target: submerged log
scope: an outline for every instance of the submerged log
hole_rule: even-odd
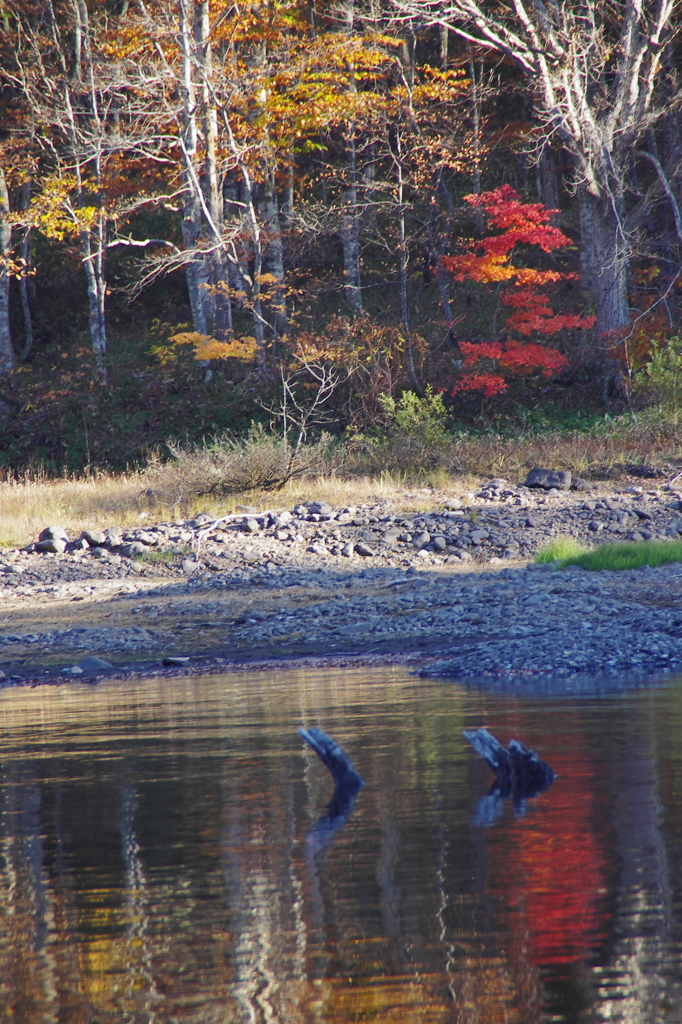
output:
[[[319,728],[313,726],[310,730],[299,729],[299,733],[318,755],[331,773],[335,783],[335,789],[325,815],[319,819],[309,832],[306,841],[308,853],[312,855],[318,854],[328,846],[334,835],[345,823],[352,813],[358,793],[365,783],[340,745]]]
[[[308,729],[299,729],[299,733],[317,754],[332,774],[336,786],[351,789],[359,789],[364,785],[364,781],[354,767],[348,756],[339,744],[318,727],[312,727]]]
[[[516,806],[520,807],[525,800],[537,796],[548,789],[556,777],[552,768],[538,757],[536,753],[517,740],[510,740],[508,751],[485,727],[477,730],[464,730],[463,734],[477,752],[490,765],[496,777],[491,793],[502,798],[512,797]]]

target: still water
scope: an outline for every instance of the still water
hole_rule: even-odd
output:
[[[680,1023],[682,1013],[682,681],[602,696],[519,697],[417,678],[400,668],[232,676],[3,691],[0,701],[0,1022],[270,1024],[377,1022],[489,1024],[576,1022]],[[482,826],[478,806],[493,781],[490,771],[463,739],[461,730],[486,724],[504,742],[517,736],[548,760],[559,778],[519,816],[506,804],[492,827]],[[347,821],[324,842],[314,829],[332,796],[331,776],[296,731],[317,724],[344,745],[366,782]]]

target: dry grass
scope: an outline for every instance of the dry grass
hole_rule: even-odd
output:
[[[537,466],[571,470],[574,474],[594,479],[612,479],[629,471],[632,466],[649,466],[660,467],[668,463],[674,465],[680,462],[682,432],[670,425],[649,421],[642,417],[637,422],[617,423],[610,428],[607,423],[599,432],[559,431],[528,434],[512,439],[487,436],[454,442],[453,457],[455,468],[481,475],[505,476],[511,479],[520,479],[530,469]]]
[[[573,432],[554,432],[508,439],[489,436],[450,441],[448,466],[444,469],[441,457],[405,471],[379,472],[380,460],[372,461],[372,450],[335,460],[340,469],[291,481],[279,490],[269,491],[248,485],[248,471],[242,477],[243,489],[231,494],[204,493],[206,458],[153,465],[143,472],[118,476],[102,474],[89,478],[52,480],[37,478],[0,483],[0,547],[21,546],[34,539],[46,525],[58,524],[76,536],[83,528],[142,525],[146,522],[171,521],[205,512],[217,517],[238,510],[239,505],[252,505],[259,508],[288,507],[309,499],[325,500],[340,507],[378,500],[390,501],[399,509],[427,509],[447,495],[466,496],[476,489],[481,477],[502,476],[518,483],[533,466],[572,470],[575,474],[594,479],[617,479],[634,466],[675,467],[681,464],[679,433],[667,425],[639,422],[592,434]]]
[[[99,475],[95,477],[62,480],[32,479],[0,483],[0,547],[19,546],[35,539],[40,531],[48,525],[57,524],[74,533],[86,528],[103,528],[109,525],[128,525],[139,520],[140,513],[149,512],[149,500],[143,494],[145,489],[141,475]]]
[[[433,482],[440,485],[409,488],[401,478],[382,477],[345,478],[334,476],[292,481],[276,492],[252,490],[221,498],[205,495],[177,496],[174,491],[175,477],[165,482],[163,468],[157,467],[151,472],[121,476],[100,475],[95,478],[62,480],[30,480],[22,482],[0,483],[0,548],[20,547],[35,539],[42,529],[54,523],[64,527],[69,535],[77,536],[84,528],[129,527],[190,517],[206,512],[216,517],[239,510],[240,504],[262,508],[289,508],[300,502],[313,499],[322,500],[341,507],[379,500],[389,500],[399,507],[419,509],[432,507],[437,496],[470,493],[478,483],[472,478],[438,478]]]

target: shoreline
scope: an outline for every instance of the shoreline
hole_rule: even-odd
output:
[[[651,535],[665,540],[682,530],[678,495],[665,489],[539,493],[492,480],[467,505],[450,495],[435,495],[433,512],[396,512],[384,503],[344,511],[311,501],[292,510],[248,510],[216,524],[207,517],[179,524],[155,524],[96,538],[100,551],[82,539],[63,542],[64,551],[3,552],[0,579],[0,663],[5,685],[34,685],[115,678],[381,664],[408,664],[423,675],[532,688],[537,680],[555,679],[557,686],[582,679],[666,676],[682,669],[682,565],[599,573],[573,568],[560,571],[528,562],[528,549],[559,535],[619,539],[647,526]],[[140,547],[158,560],[139,561]]]

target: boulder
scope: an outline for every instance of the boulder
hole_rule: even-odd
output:
[[[310,501],[305,503],[309,514],[317,514],[323,516],[327,516],[334,512],[333,508],[329,503],[322,501]]]
[[[469,534],[471,540],[473,544],[478,546],[485,540],[489,539],[489,535],[488,531],[482,529],[478,529],[473,531]]]
[[[93,530],[84,530],[81,535],[81,539],[86,541],[92,547],[100,547],[106,544],[107,540],[107,537],[103,531]]]
[[[556,471],[535,467],[528,474],[525,481],[525,486],[541,488],[547,490],[554,488],[561,491],[565,491],[570,489],[572,481],[572,475],[570,471]]]
[[[141,541],[134,541],[123,550],[126,556],[134,558],[138,556],[143,555],[147,552],[147,548]]]
[[[67,542],[65,539],[59,538],[40,540],[35,546],[35,550],[44,553],[62,553],[66,550]]]
[[[68,536],[63,527],[56,525],[52,525],[42,530],[39,536],[39,542],[51,540],[63,540],[68,543]]]
[[[137,540],[143,544],[149,547],[157,545],[159,541],[159,535],[152,532],[140,532],[137,537]]]
[[[355,544],[354,549],[356,553],[364,557],[370,557],[375,554],[374,550],[367,544],[363,541],[360,541]]]

